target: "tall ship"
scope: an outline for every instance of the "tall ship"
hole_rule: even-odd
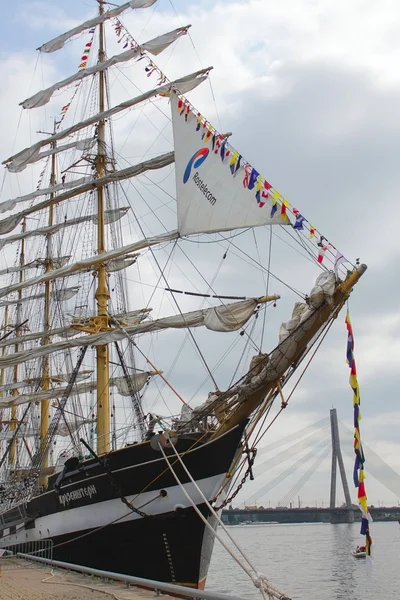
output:
[[[55,560],[198,588],[205,585],[220,513],[251,478],[257,446],[284,407],[367,266],[347,260],[326,236],[275,188],[261,164],[253,166],[234,145],[231,133],[218,130],[203,112],[204,96],[199,93],[209,79],[211,66],[172,78],[168,73],[168,58],[190,41],[190,24],[145,40],[134,37],[124,23],[129,16],[156,9],[157,0],[133,0],[118,6],[98,0],[99,13],[39,47],[39,61],[61,56],[73,74],[46,87],[21,102],[23,124],[26,113],[43,114],[43,129],[32,133],[31,144],[4,160],[5,175],[0,206],[0,326],[0,549],[39,553],[49,545]]]

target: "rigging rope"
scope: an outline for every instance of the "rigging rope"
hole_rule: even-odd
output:
[[[275,598],[279,600],[290,600],[290,598],[272,586],[264,575],[258,572],[249,559],[231,535],[199,487],[184,463],[182,459],[172,443],[170,445],[182,467],[188,476],[193,485],[212,514],[243,558],[249,566],[249,568],[242,562],[226,544],[199,509],[191,497],[178,477],[163,448],[160,443],[158,445],[170,471],[186,498],[212,535],[216,538],[235,561],[251,579],[255,587],[259,589],[263,597]]]

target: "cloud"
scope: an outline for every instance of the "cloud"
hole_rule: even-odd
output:
[[[137,40],[142,42],[181,25],[192,23],[191,33],[154,60],[172,79],[207,65],[215,65],[210,84],[204,84],[189,95],[193,104],[223,131],[233,131],[232,143],[351,261],[359,257],[370,266],[350,300],[363,405],[362,434],[385,460],[396,466],[398,364],[400,359],[399,334],[399,247],[397,233],[400,211],[397,200],[399,185],[398,164],[400,134],[397,116],[400,95],[397,3],[391,0],[373,1],[290,0],[270,4],[262,0],[176,3],[180,16],[176,16],[167,0],[159,2],[154,10],[127,13],[121,18]],[[126,275],[133,309],[151,302],[155,317],[176,312],[176,305],[160,279],[155,260],[167,267],[167,284],[182,290],[209,292],[206,279],[218,293],[249,296],[264,293],[266,281],[254,261],[267,265],[268,231],[261,229],[217,245],[180,241],[170,260],[171,246],[145,254]],[[41,58],[35,71],[35,56],[18,48],[3,61],[3,84],[0,101],[8,110],[0,112],[4,155],[32,143],[31,131],[47,130],[71,90],[57,96],[45,111],[23,112],[17,138],[13,134],[20,118],[19,100],[77,70],[84,36],[69,44],[63,51]],[[346,334],[341,314],[284,413],[268,433],[269,443],[327,416],[332,405],[340,407],[340,419],[351,422],[351,398],[345,354]],[[186,333],[161,332],[148,341],[140,337],[140,348],[163,370],[180,393],[197,405],[213,387],[191,339]],[[156,107],[140,107],[114,119],[117,162],[121,166],[172,148],[168,104],[161,100]],[[174,227],[174,172],[169,168],[158,174],[145,175],[122,188],[146,234]],[[212,334],[198,330],[193,335],[212,370],[234,344],[234,349],[215,372],[221,389],[229,385],[235,365],[242,358],[237,376],[241,375],[255,348],[247,348],[247,336]],[[24,11],[27,36],[39,45],[91,14],[91,8],[74,1],[60,10],[43,1]],[[311,263],[291,251],[292,238],[275,229],[272,243],[271,270],[301,292],[309,293],[317,272]],[[109,78],[113,105],[157,84],[143,73],[143,63],[125,65]],[[269,310],[263,341],[268,351],[275,346],[280,322],[288,319],[297,296],[276,279],[270,279],[270,290],[283,295],[276,309]],[[180,411],[181,403],[161,382],[150,385],[145,406],[163,413]],[[329,497],[329,460],[325,461],[302,495],[311,506],[319,496]],[[19,178],[21,189],[35,187],[39,169],[33,168]],[[127,242],[144,235],[133,219],[122,227]],[[21,193],[13,178],[7,177],[1,200]],[[181,310],[192,310],[200,305],[192,297],[179,298]],[[245,489],[248,496],[269,479],[267,474]],[[122,50],[111,34],[108,49],[109,56]],[[261,341],[262,316],[258,322],[253,339]],[[74,207],[92,213],[93,205]],[[372,498],[383,492],[372,486]],[[287,489],[270,497],[277,501]]]

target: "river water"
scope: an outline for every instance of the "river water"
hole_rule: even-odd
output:
[[[370,530],[373,541],[373,568],[371,573],[367,572],[365,559],[356,559],[350,553],[358,545],[362,545],[365,538],[359,534],[360,524],[266,524],[229,526],[228,531],[260,572],[266,575],[274,586],[294,600],[400,600],[400,526],[397,521],[372,523]],[[251,600],[257,600],[262,597],[244,572],[233,560],[216,540],[206,589],[239,596]],[[226,541],[225,536],[220,528],[219,532]]]

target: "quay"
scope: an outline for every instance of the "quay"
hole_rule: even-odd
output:
[[[162,597],[167,599],[178,598],[192,598],[198,600],[245,600],[239,597],[206,590],[199,590],[168,583],[160,582],[64,563],[41,557],[23,554],[0,556],[0,600],[104,600],[108,597],[113,600],[148,600],[155,597]]]
[[[156,595],[156,591],[130,587],[128,590],[123,583],[96,578],[43,564],[33,563],[23,560],[13,558],[0,561],[0,600],[131,600],[146,600],[153,599]],[[163,594],[163,598],[169,599],[174,597]]]

